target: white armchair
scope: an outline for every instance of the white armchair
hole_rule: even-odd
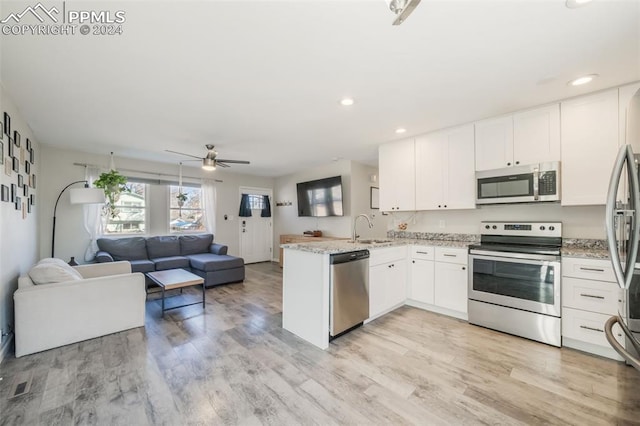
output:
[[[82,280],[50,284],[35,285],[28,275],[19,277],[18,288],[14,294],[15,316],[16,358],[25,355],[137,327],[144,326],[146,292],[144,275],[140,273],[131,273],[131,266],[128,261],[82,265],[74,268],[83,276]]]

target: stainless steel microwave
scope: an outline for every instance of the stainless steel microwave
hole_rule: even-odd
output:
[[[543,163],[492,170],[476,172],[476,204],[523,203],[560,201],[560,161]]]

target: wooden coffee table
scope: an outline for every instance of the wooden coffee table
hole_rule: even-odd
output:
[[[202,285],[202,302],[203,310],[205,307],[205,292],[204,279],[201,277],[183,269],[172,269],[160,271],[152,272],[146,274],[152,281],[161,287],[162,295],[162,317],[164,317],[164,312],[170,310],[192,305],[199,304],[200,302],[191,303],[172,307],[165,309],[165,290],[180,289],[186,287],[198,285]]]

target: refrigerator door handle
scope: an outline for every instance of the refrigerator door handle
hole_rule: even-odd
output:
[[[613,316],[608,320],[606,321],[604,329],[606,338],[609,343],[617,353],[621,355],[627,362],[638,370],[640,370],[640,360],[635,357],[629,352],[627,351],[625,347],[616,340],[614,336],[613,327],[617,322],[628,339],[629,339],[636,351],[640,351],[640,344],[625,325],[623,320],[618,316]]]
[[[631,145],[626,145],[619,150],[612,172],[608,190],[605,219],[608,247],[613,268],[618,284],[623,288],[628,288],[632,279],[640,235],[640,229],[637,225],[636,214],[639,203],[639,196],[640,186]],[[631,217],[629,236],[630,240],[624,261],[624,271],[617,244],[626,244],[622,234],[619,242],[616,236],[616,218],[626,222],[627,217]],[[627,174],[630,185],[630,197],[628,209],[616,209],[616,200],[618,188],[626,162]],[[620,233],[624,234],[624,230]]]

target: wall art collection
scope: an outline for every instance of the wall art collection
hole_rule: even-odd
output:
[[[0,201],[13,203],[16,211],[21,211],[23,219],[26,219],[27,215],[33,211],[31,207],[35,205],[35,189],[36,175],[31,173],[32,167],[35,163],[35,159],[34,146],[28,137],[23,143],[20,132],[16,129],[12,129],[10,115],[4,111],[3,122],[0,122],[0,165],[4,165],[4,173],[11,178],[12,182],[8,185],[0,185]]]

